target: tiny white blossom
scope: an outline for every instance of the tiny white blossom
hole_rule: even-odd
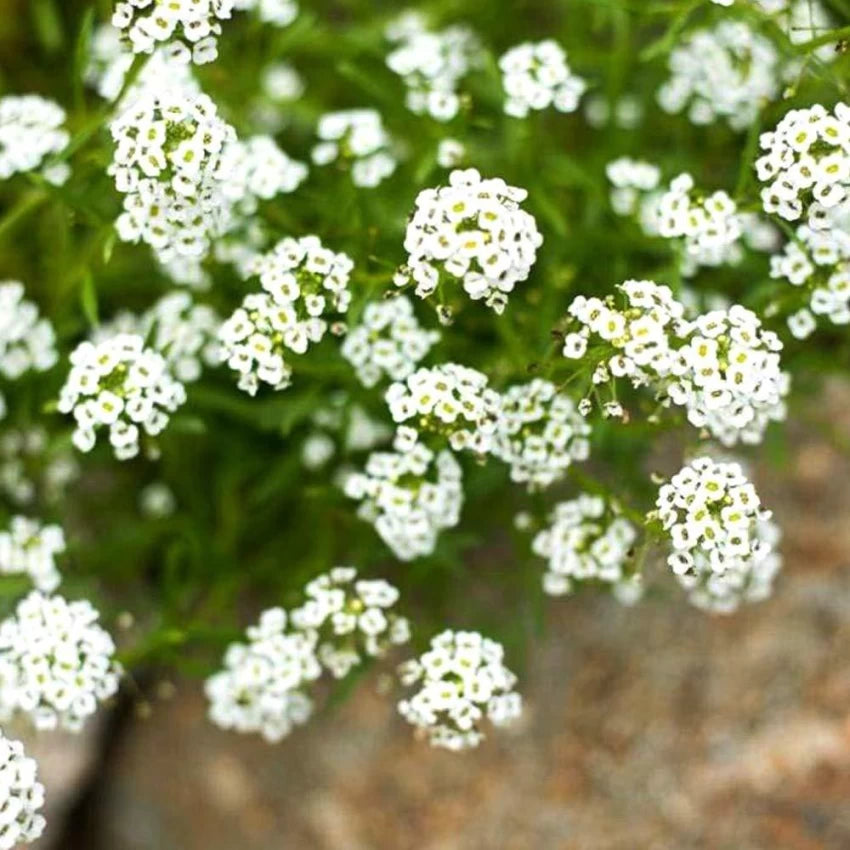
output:
[[[46,593],[54,592],[62,580],[56,564],[57,557],[65,552],[65,539],[63,529],[57,525],[43,525],[37,521],[21,516],[16,516],[11,519],[8,531],[0,531],[0,574],[10,575],[23,574],[28,576],[36,589]]]
[[[0,98],[0,180],[7,179],[17,173],[35,171],[52,155],[60,153],[67,146],[70,136],[62,127],[66,119],[65,111],[56,103],[36,95],[8,96]]]
[[[46,825],[45,819],[39,810],[43,807],[45,794],[44,787],[37,779],[37,765],[34,759],[27,757],[22,744],[0,733],[0,850],[13,850],[21,845],[35,842],[42,834]]]

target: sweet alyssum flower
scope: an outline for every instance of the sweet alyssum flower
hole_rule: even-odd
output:
[[[400,286],[415,284],[415,293],[424,299],[432,296],[443,283],[461,283],[465,292],[474,300],[482,300],[499,314],[504,310],[510,293],[518,282],[526,280],[536,260],[536,253],[543,241],[533,217],[519,206],[528,197],[525,190],[509,185],[499,178],[483,179],[477,169],[454,170],[449,176],[449,185],[420,192],[415,201],[415,209],[407,227],[404,246],[409,256],[407,263],[396,275],[395,282]]]
[[[447,450],[435,452],[419,441],[417,432],[413,428],[400,427],[395,437],[392,451],[373,452],[369,457],[363,472],[355,472],[345,477],[344,488],[346,495],[361,502],[358,512],[359,517],[373,524],[377,532],[398,558],[405,561],[432,554],[436,546],[439,531],[457,525],[463,501],[462,470],[453,454]]]
[[[368,302],[364,310],[360,322],[349,329],[341,348],[342,356],[350,362],[362,384],[367,387],[374,387],[385,377],[393,381],[401,381],[408,377],[427,355],[431,348],[441,337],[438,331],[424,329],[417,321],[412,304],[407,297],[401,295],[381,301]]]
[[[44,428],[34,426],[24,429],[7,429],[0,436],[0,494],[18,507],[31,505],[38,500],[47,505],[59,501],[68,485],[78,477],[80,469],[72,453],[61,445],[52,445]]]
[[[782,343],[774,332],[763,329],[757,315],[739,305],[706,313],[691,321],[684,318],[685,307],[673,298],[669,288],[647,281],[627,281],[618,288],[627,301],[623,309],[617,307],[613,299],[576,297],[569,309],[569,323],[563,349],[564,357],[577,360],[584,358],[592,341],[594,346],[592,383],[600,385],[623,376],[635,387],[650,386],[661,401],[685,407],[690,423],[709,432],[725,445],[760,442],[769,422],[785,419],[784,399],[789,389],[789,376],[779,368]]]
[[[18,604],[14,614],[0,624],[0,718],[7,720],[16,713],[27,715],[38,729],[62,728],[79,732],[87,718],[95,712],[98,702],[112,697],[118,689],[120,669],[113,658],[115,647],[111,637],[97,622],[99,614],[87,600],[69,602],[60,596],[48,596],[34,590]]]
[[[830,215],[837,207],[847,204],[850,191],[850,107],[839,102],[831,112],[818,104],[811,107],[789,110],[773,131],[762,133],[759,140],[763,153],[755,162],[758,178],[765,185],[761,193],[764,211],[777,214],[788,221],[796,221],[804,217],[815,230],[828,228]]]
[[[397,161],[392,152],[393,143],[383,126],[380,114],[373,109],[354,109],[327,113],[320,118],[316,132],[321,141],[312,149],[311,158],[315,165],[322,166],[337,162],[346,168],[350,168],[352,181],[356,186],[374,188],[395,171]]]
[[[535,43],[527,42],[512,48],[499,58],[499,67],[502,73],[502,82],[506,97],[504,108],[506,114],[521,118],[526,117],[531,110],[542,110],[552,106],[558,111],[566,113],[576,111],[579,101],[587,86],[584,80],[572,73],[567,63],[566,53],[557,42],[550,39]]]
[[[222,30],[221,22],[230,18],[234,7],[234,0],[130,0],[117,3],[111,21],[113,26],[119,29],[134,53],[151,54],[160,43],[169,42],[175,57],[185,63],[205,64],[214,61],[217,56],[217,39]]]
[[[110,129],[116,148],[108,173],[114,177],[116,189],[124,195],[124,211],[115,223],[119,238],[128,242],[144,241],[152,247],[161,261],[166,263],[178,257],[200,258],[208,254],[211,239],[227,231],[231,224],[232,210],[224,190],[229,178],[222,168],[222,154],[227,145],[235,141],[235,130],[218,116],[215,104],[205,95],[165,87],[143,94],[122,111],[111,123]]]
[[[272,251],[257,258],[253,268],[265,292],[247,295],[243,303],[221,327],[219,333],[222,359],[239,374],[238,387],[254,396],[262,381],[277,389],[284,389],[290,382],[291,370],[284,358],[286,350],[302,355],[312,343],[320,342],[329,327],[325,316],[333,312],[344,313],[348,308],[351,296],[348,286],[353,263],[346,254],[329,251],[315,235],[297,239],[287,238],[279,242]]]
[[[65,539],[63,529],[57,525],[43,525],[38,521],[22,516],[13,516],[10,522],[8,530],[0,531],[0,574],[9,575],[27,575],[36,589],[46,593],[54,591],[60,585],[61,577],[56,565],[56,558],[65,552]]]
[[[208,679],[205,688],[209,704],[209,718],[216,726],[244,733],[260,733],[267,741],[277,742],[290,733],[294,726],[305,723],[313,711],[313,702],[303,689],[321,676],[322,668],[316,655],[318,636],[314,630],[288,630],[288,616],[282,608],[276,607],[264,611],[257,624],[246,630],[247,643],[231,644],[224,657],[224,668]]]
[[[71,369],[59,397],[58,408],[60,412],[73,414],[77,426],[73,436],[74,445],[81,451],[87,452],[94,448],[97,430],[108,427],[110,442],[118,459],[128,459],[137,456],[142,433],[155,437],[165,429],[171,415],[186,401],[185,387],[173,376],[165,357],[145,346],[142,337],[134,334],[118,334],[112,338],[96,344],[87,341],[80,344],[70,356]]]
[[[462,142],[454,138],[449,137],[441,139],[438,145],[436,159],[439,166],[449,169],[454,169],[460,166],[467,157],[467,148]]]
[[[42,835],[47,822],[39,812],[44,803],[44,786],[37,781],[37,765],[34,759],[27,757],[22,744],[0,733],[0,850],[13,850],[22,844],[32,843]]]
[[[424,735],[432,746],[458,751],[475,747],[485,738],[482,726],[485,719],[497,727],[507,726],[520,716],[522,709],[521,697],[514,689],[517,678],[504,664],[504,651],[501,645],[475,632],[458,632],[447,630],[432,639],[430,649],[419,658],[405,663],[399,667],[399,676],[404,686],[418,685],[418,689],[413,695],[399,702],[399,712]]]
[[[734,611],[742,601],[757,601],[770,595],[774,576],[782,563],[774,548],[778,540],[778,529],[771,521],[771,513],[763,509],[758,496],[737,462],[717,462],[709,457],[700,457],[691,462],[659,489],[656,515],[669,539],[673,550],[668,557],[668,564],[682,585],[690,591],[689,599],[699,607],[722,613]]]
[[[581,416],[571,398],[559,392],[551,382],[536,378],[529,383],[510,387],[501,397],[496,429],[490,453],[510,466],[511,481],[526,484],[531,489],[546,488],[561,477],[573,462],[588,459],[590,448],[588,437],[591,429],[585,418]]]
[[[488,378],[481,372],[458,364],[448,363],[429,368],[421,368],[412,373],[405,381],[392,384],[385,395],[393,421],[399,424],[407,424],[420,432],[444,436],[454,450],[470,449],[484,455],[490,450],[500,412],[500,395],[488,386]]]
[[[543,579],[544,592],[554,596],[568,594],[584,582],[600,582],[619,587],[639,585],[639,576],[630,576],[626,569],[637,533],[632,523],[619,514],[617,508],[598,496],[583,494],[574,499],[556,504],[549,518],[549,526],[538,532],[532,541],[532,551],[549,561]]]
[[[24,286],[18,281],[0,281],[0,378],[16,380],[29,371],[44,372],[51,368],[58,359],[54,330],[49,320],[40,317],[38,307],[24,297]],[[5,401],[0,392],[0,420],[5,417]]]
[[[51,155],[60,153],[67,146],[70,136],[62,127],[66,119],[66,113],[58,104],[37,95],[11,96],[0,97],[0,179],[6,179],[17,173],[33,171],[39,168]],[[49,182],[62,184],[69,174],[67,166],[52,166],[48,163],[42,173]]]
[[[387,26],[386,37],[397,45],[387,58],[387,66],[395,73],[402,77],[407,88],[406,103],[408,109],[417,114],[427,114],[439,121],[448,121],[455,117],[460,109],[461,100],[458,90],[460,80],[481,63],[481,49],[476,36],[468,27],[452,26],[440,31],[429,31],[421,14],[409,12]]]
[[[694,182],[692,176],[684,172],[674,179],[667,190],[659,198],[657,206],[657,226],[659,235],[665,238],[683,238],[686,254],[682,272],[691,275],[701,266],[717,266],[734,260],[736,245],[742,235],[742,225],[735,203],[725,191],[718,191],[706,196],[694,191]]]
[[[606,174],[612,185],[610,198],[613,211],[619,215],[632,215],[637,211],[642,196],[657,189],[660,181],[661,172],[657,165],[628,157],[622,157],[607,163]]]
[[[323,574],[310,581],[305,588],[306,601],[303,605],[291,611],[290,620],[294,629],[318,633],[317,656],[322,666],[330,672],[334,678],[343,678],[366,657],[380,658],[393,646],[409,641],[410,629],[407,619],[398,615],[392,610],[399,598],[399,591],[385,580],[357,579],[357,569],[350,567],[335,567],[329,573]]]
[[[676,114],[687,109],[689,120],[696,125],[709,124],[722,117],[736,130],[746,129],[755,119],[764,103],[778,98],[782,83],[782,77],[779,52],[772,41],[755,31],[744,22],[726,20],[711,29],[699,30],[690,34],[671,51],[669,59],[670,77],[658,91],[658,102],[665,111]]]
[[[223,153],[220,170],[226,177],[222,186],[223,195],[235,205],[236,211],[240,216],[249,216],[256,212],[259,200],[268,200],[279,194],[287,194],[295,191],[307,177],[308,170],[305,164],[291,158],[281,150],[270,136],[255,136],[243,141],[237,140],[228,144]]]

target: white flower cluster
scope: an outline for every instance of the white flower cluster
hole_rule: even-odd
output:
[[[232,644],[225,653],[224,668],[208,679],[205,688],[210,705],[209,716],[215,725],[243,733],[258,732],[269,742],[277,742],[310,718],[314,704],[306,690],[327,669],[335,679],[344,677],[366,657],[380,658],[394,645],[405,643],[409,638],[409,622],[391,610],[398,600],[398,590],[385,581],[357,579],[357,570],[352,567],[336,567],[311,581],[305,587],[306,602],[289,614],[279,606],[266,610],[256,625],[246,629],[247,643]]]
[[[15,380],[28,371],[44,372],[54,366],[58,358],[54,329],[48,319],[39,317],[38,306],[24,298],[24,286],[16,281],[0,281],[0,377]]]
[[[403,663],[399,669],[400,679],[405,686],[419,685],[418,690],[409,698],[399,702],[399,710],[403,717],[425,735],[432,746],[458,751],[477,747],[485,736],[481,726],[485,718],[498,728],[509,725],[521,716],[522,702],[520,695],[515,691],[516,677],[504,664],[504,651],[501,645],[477,633],[446,630],[432,639],[430,649],[419,658]]]
[[[114,177],[116,189],[124,196],[124,210],[115,224],[120,239],[130,242],[144,241],[153,248],[162,263],[179,257],[198,259],[208,254],[211,239],[225,232],[230,225],[231,210],[223,191],[230,177],[222,170],[222,152],[227,145],[235,140],[235,130],[218,116],[216,106],[207,95],[159,88],[141,96],[113,120],[110,129],[116,148],[108,173]]]
[[[844,325],[850,323],[850,204],[843,204],[827,214],[823,220],[824,228],[817,228],[804,224],[797,227],[794,240],[787,243],[782,252],[770,257],[771,277],[786,280],[796,287],[805,287],[808,293],[809,304],[788,318],[788,323],[793,336],[802,339],[813,333],[817,323],[815,316],[824,316],[833,324]]]
[[[7,179],[17,173],[33,171],[52,155],[60,153],[67,145],[70,137],[66,130],[62,129],[67,115],[58,104],[37,95],[11,96],[0,97],[0,179]],[[58,185],[64,183],[70,172],[66,163],[47,164],[41,173],[48,182]]]
[[[60,499],[68,485],[78,477],[80,469],[72,453],[63,447],[49,447],[47,431],[40,427],[32,427],[25,429],[9,429],[0,434],[0,493],[16,506],[31,505],[38,499],[47,504],[53,504]]]
[[[285,27],[292,23],[297,17],[299,9],[298,4],[295,0],[233,0],[233,8],[240,11],[254,11],[262,22],[271,24],[278,27]]]
[[[109,439],[117,458],[122,460],[134,457],[138,454],[141,433],[156,437],[165,429],[170,417],[186,400],[185,388],[172,374],[166,359],[160,354],[145,346],[142,337],[134,334],[119,334],[96,345],[87,341],[80,343],[70,357],[71,369],[59,397],[58,408],[61,413],[73,413],[77,425],[72,438],[75,446],[82,452],[92,451],[96,441],[96,431],[103,426],[109,428]]]
[[[404,246],[409,255],[408,262],[396,275],[395,282],[400,286],[416,283],[416,294],[424,299],[431,296],[443,281],[460,282],[472,300],[482,300],[498,313],[502,312],[516,283],[526,280],[536,260],[536,253],[543,240],[533,217],[519,206],[527,197],[526,190],[508,185],[500,178],[483,179],[476,169],[451,171],[448,186],[423,190],[416,198],[414,212],[407,226]]]
[[[0,850],[14,850],[22,844],[32,843],[42,835],[46,824],[44,817],[38,812],[44,806],[44,786],[37,781],[37,765],[34,759],[26,757],[22,743],[7,738],[0,732]]]
[[[634,582],[634,577],[627,575],[625,570],[637,533],[633,525],[600,497],[583,494],[576,498],[556,505],[549,518],[550,525],[536,534],[532,543],[532,551],[549,562],[543,578],[543,588],[548,595],[558,596],[572,593],[576,582],[604,582],[621,588]]]
[[[690,591],[690,600],[701,608],[723,613],[734,611],[742,601],[757,601],[770,595],[773,578],[782,564],[774,548],[778,540],[778,528],[770,521],[771,513],[763,509],[756,491],[743,472],[740,464],[733,462],[718,462],[708,457],[700,457],[690,463],[659,489],[657,501],[657,516],[670,539],[673,551],[668,558],[668,563],[681,584]]]
[[[725,119],[734,130],[744,130],[755,120],[764,103],[777,99],[781,89],[781,69],[779,52],[771,41],[741,21],[722,21],[715,28],[695,31],[674,48],[669,57],[670,78],[658,90],[658,103],[668,113],[679,113],[687,108],[690,121],[698,125],[709,125],[719,118]]]
[[[716,266],[735,261],[738,242],[742,235],[742,223],[735,203],[725,191],[717,191],[706,197],[694,192],[694,181],[690,174],[684,173],[672,180],[668,189],[658,200],[657,213],[658,234],[665,238],[683,238],[686,255],[683,264],[683,274],[691,275],[701,266]]]
[[[400,427],[394,440],[392,452],[383,451],[370,453],[364,472],[354,472],[344,480],[345,495],[362,502],[357,512],[359,517],[373,524],[378,534],[400,560],[407,561],[432,554],[436,546],[439,531],[457,525],[463,501],[462,470],[453,454],[446,449],[436,453],[417,440],[417,434],[413,429]]]
[[[481,63],[481,49],[475,34],[465,26],[454,26],[435,32],[429,31],[421,15],[415,12],[405,14],[387,27],[387,38],[398,45],[387,57],[387,66],[395,73],[402,77],[407,88],[406,105],[414,114],[427,114],[439,121],[449,121],[457,115],[462,102],[457,90],[461,79]]]
[[[350,168],[352,181],[356,186],[374,188],[395,171],[397,162],[392,152],[392,141],[384,128],[380,114],[373,109],[355,109],[328,113],[320,118],[317,131],[320,142],[313,149],[311,155],[314,164],[321,166],[336,162]]]
[[[735,304],[727,311],[712,311],[696,318],[686,344],[678,352],[684,368],[665,389],[674,404],[685,406],[689,422],[698,428],[705,428],[725,446],[731,446],[740,441],[747,444],[759,444],[770,421],[782,421],[786,415],[784,399],[789,390],[789,375],[781,371],[779,353],[784,346],[773,331],[763,329],[757,316],[752,311]]]
[[[65,539],[62,527],[55,525],[43,525],[37,521],[23,516],[14,516],[11,520],[8,531],[0,531],[0,574],[9,575],[27,575],[37,590],[47,593],[54,591],[60,585],[61,577],[56,565],[56,557],[65,552]]]
[[[561,46],[551,39],[535,43],[526,42],[512,48],[499,58],[499,67],[502,73],[502,82],[506,97],[504,108],[505,114],[523,119],[532,110],[542,110],[552,106],[560,112],[567,113],[575,111],[587,86],[586,82],[571,71],[567,63],[567,55]]]
[[[405,381],[392,384],[384,395],[392,417],[397,424],[406,423],[421,432],[445,436],[454,450],[470,449],[480,454],[490,451],[500,412],[501,400],[497,392],[489,388],[487,376],[477,370],[454,363],[448,363],[429,368],[421,368],[412,373]]]
[[[85,83],[95,89],[100,96],[109,101],[117,100],[122,91],[127,75],[134,63],[134,55],[126,46],[119,31],[109,24],[98,27],[92,35],[87,65],[84,74]],[[200,93],[199,85],[192,75],[191,65],[175,57],[175,51],[166,45],[158,48],[149,56],[124,95],[122,102],[132,102],[143,95],[162,88],[179,89],[186,92]]]
[[[214,309],[208,305],[195,303],[188,292],[174,291],[162,297],[142,316],[139,334],[149,340],[152,348],[162,354],[176,379],[182,383],[190,383],[199,380],[204,366],[212,367],[221,363],[221,355],[217,336],[221,321]]]
[[[217,39],[221,32],[221,21],[231,18],[235,0],[131,0],[117,3],[111,21],[113,26],[120,30],[134,53],[151,54],[159,44],[168,42],[173,56],[183,63],[205,64],[217,59]]]
[[[319,633],[317,656],[321,664],[335,679],[343,678],[366,657],[377,658],[384,656],[390,648],[408,642],[410,635],[409,621],[391,610],[399,598],[399,591],[386,581],[357,579],[357,570],[352,567],[336,567],[328,573],[320,575],[305,586],[307,599],[304,605],[292,611],[290,617],[293,627],[300,630]]]
[[[209,719],[219,727],[243,733],[259,732],[267,741],[277,742],[290,733],[294,726],[304,724],[312,714],[313,703],[303,688],[321,676],[321,667],[316,656],[317,634],[313,632],[287,631],[288,617],[283,608],[270,608],[261,615],[258,624],[247,629],[248,644],[231,644],[224,657],[224,668],[206,681],[205,690],[210,703]]]
[[[761,193],[764,210],[794,222],[806,215],[809,225],[822,230],[831,209],[850,203],[850,106],[839,102],[831,113],[821,105],[789,110],[774,130],[760,135],[760,146],[764,152],[755,163],[758,179],[766,184]]]
[[[112,638],[97,622],[99,614],[87,600],[69,602],[59,596],[46,596],[34,591],[18,603],[15,613],[0,624],[0,719],[7,720],[16,713],[27,715],[38,729],[63,728],[78,732],[87,718],[95,712],[98,702],[114,696],[119,684],[120,668],[113,659],[115,648]]]
[[[268,200],[279,194],[294,192],[307,177],[308,169],[306,165],[291,158],[281,150],[270,136],[254,136],[245,141],[234,141],[226,147],[222,156],[220,172],[227,177],[222,186],[223,195],[232,203],[239,214],[249,216],[256,212],[259,199]]]
[[[299,354],[305,353],[310,344],[320,342],[329,327],[324,315],[333,311],[344,313],[348,308],[351,296],[348,286],[353,263],[349,256],[326,249],[316,235],[299,238],[284,238],[271,251],[255,260],[254,269],[265,292],[247,295],[243,303],[221,327],[219,333],[223,359],[239,374],[238,387],[254,396],[262,381],[277,389],[284,389],[290,382],[291,370],[283,358],[287,349]]]
[[[635,160],[629,157],[622,157],[607,163],[606,174],[612,186],[610,198],[613,211],[619,215],[631,215],[637,212],[643,195],[657,189],[660,181],[661,173],[659,167],[643,160]]]
[[[341,348],[342,355],[353,366],[360,381],[365,387],[374,387],[385,377],[395,381],[402,381],[410,375],[427,355],[431,348],[441,337],[438,331],[424,329],[417,321],[412,304],[407,297],[401,295],[386,300],[369,302],[366,306],[359,324],[349,329]]]
[[[728,310],[715,310],[689,321],[684,318],[685,307],[673,298],[669,288],[647,281],[627,281],[619,287],[628,305],[619,310],[611,299],[577,297],[569,307],[570,329],[565,338],[563,352],[568,359],[583,359],[592,335],[609,351],[599,358],[592,380],[597,385],[624,376],[636,387],[650,385],[663,401],[685,407],[690,424],[706,429],[725,445],[760,442],[769,421],[781,421],[785,416],[784,398],[790,389],[788,375],[780,370],[779,352],[783,345],[774,332],[763,329],[757,315],[737,304]]]
[[[502,394],[497,426],[491,451],[493,455],[509,465],[511,481],[527,484],[530,489],[544,489],[561,478],[572,462],[586,460],[590,451],[589,435],[591,430],[585,418],[579,413],[570,397],[558,391],[553,383],[537,378],[528,383],[513,386]]]

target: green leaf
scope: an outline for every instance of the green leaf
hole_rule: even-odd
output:
[[[83,276],[80,295],[80,302],[83,313],[92,328],[99,326],[97,292],[91,272],[87,269]]]

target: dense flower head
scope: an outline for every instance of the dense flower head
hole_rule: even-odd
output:
[[[56,557],[65,552],[65,539],[63,529],[57,525],[42,525],[39,521],[22,516],[13,516],[7,530],[0,531],[0,575],[27,575],[37,590],[47,593],[54,591],[60,585],[61,577],[56,565]]]
[[[291,158],[281,150],[270,136],[255,136],[243,141],[234,141],[225,148],[220,167],[221,173],[226,176],[222,188],[224,196],[235,205],[236,211],[241,215],[249,216],[256,212],[259,200],[269,200],[277,195],[294,192],[307,177],[308,170],[305,164]]]
[[[542,489],[559,480],[573,462],[586,460],[590,452],[589,436],[591,429],[585,418],[581,415],[570,397],[558,391],[553,383],[537,378],[528,383],[513,386],[501,395],[497,424],[491,451],[493,455],[509,465],[511,481],[527,484],[529,489]]]
[[[632,215],[638,210],[639,203],[643,195],[656,189],[660,183],[661,172],[658,166],[642,160],[636,160],[629,157],[621,157],[608,163],[606,167],[606,174],[612,186],[611,195],[611,204],[614,211],[619,215]]]
[[[137,456],[142,433],[155,438],[165,429],[170,417],[186,400],[185,388],[173,375],[166,359],[159,353],[146,347],[141,335],[120,333],[97,344],[86,341],[79,344],[70,357],[71,369],[60,394],[58,408],[61,413],[73,413],[77,426],[72,439],[79,451],[87,452],[94,448],[97,430],[108,427],[110,442],[118,459],[128,459]]]
[[[264,611],[257,624],[246,629],[247,642],[231,644],[224,655],[224,668],[206,680],[205,689],[209,704],[209,718],[215,725],[242,733],[260,733],[267,741],[276,742],[288,735],[296,725],[301,725],[309,719],[313,709],[313,702],[305,692],[304,687],[319,678],[322,669],[316,654],[318,634],[311,630],[300,631],[288,629],[288,616],[282,608],[275,607]]]
[[[99,613],[87,600],[69,602],[60,596],[46,596],[35,590],[18,603],[14,614],[0,624],[0,719],[7,720],[16,713],[27,715],[38,729],[53,729],[58,727],[78,732],[87,718],[95,713],[98,702],[112,697],[118,689],[120,669],[114,659],[115,646],[111,637],[98,623]]]
[[[718,266],[734,260],[737,243],[742,235],[742,225],[736,204],[725,191],[719,190],[706,197],[695,191],[693,178],[687,173],[677,176],[657,202],[657,224],[659,235],[665,238],[683,238],[686,255],[682,273],[692,274],[701,266]]]
[[[514,689],[517,677],[504,665],[504,651],[501,645],[477,633],[446,630],[432,639],[430,649],[421,656],[400,666],[399,675],[404,686],[418,685],[418,690],[410,697],[399,702],[399,712],[424,735],[432,746],[458,751],[477,747],[485,736],[482,726],[485,719],[497,727],[508,726],[521,715],[522,699]]]
[[[66,130],[62,129],[67,115],[58,104],[37,95],[11,96],[0,97],[0,179],[6,179],[17,173],[35,171],[52,155],[60,153],[67,145],[70,137]],[[67,167],[47,164],[43,173],[48,182],[63,183],[68,174]]]
[[[22,284],[16,281],[0,281],[0,377],[15,380],[28,371],[44,372],[54,366],[58,358],[54,329],[49,320],[40,316],[38,307],[24,297],[25,290]]]
[[[288,26],[297,18],[299,10],[297,0],[233,0],[233,9],[241,11],[254,11],[261,21],[280,27]]]
[[[782,563],[774,548],[778,540],[778,528],[770,521],[771,513],[762,508],[758,495],[737,462],[717,462],[707,456],[692,461],[660,488],[656,502],[658,519],[669,538],[673,550],[668,559],[668,564],[682,585],[689,590],[691,601],[701,607],[718,612],[732,612],[743,601],[759,601],[770,594],[773,578]]]
[[[470,449],[482,454],[490,450],[500,411],[500,395],[488,387],[488,377],[477,370],[454,363],[447,363],[429,368],[420,368],[407,377],[405,381],[392,384],[385,396],[394,423],[409,425],[421,432],[445,436],[454,450]]]
[[[124,196],[124,211],[115,223],[118,234],[123,241],[144,241],[152,247],[163,263],[178,256],[200,258],[208,253],[211,239],[224,233],[231,224],[232,210],[224,191],[230,177],[222,168],[223,150],[235,140],[235,130],[218,116],[216,106],[208,96],[162,87],[143,94],[120,112],[109,127],[116,147],[108,173],[114,177],[116,189]]]
[[[755,313],[739,305],[702,314],[692,321],[684,318],[685,306],[674,299],[669,289],[649,281],[628,281],[619,288],[626,300],[626,308],[617,308],[613,299],[576,297],[569,309],[569,325],[562,352],[569,359],[583,359],[592,341],[597,362],[592,381],[600,385],[624,376],[634,387],[649,385],[662,401],[685,407],[690,423],[706,430],[725,445],[760,442],[769,422],[785,419],[784,399],[789,389],[789,376],[779,368],[782,343],[774,332],[764,329]]]
[[[475,34],[466,26],[454,26],[438,31],[430,31],[421,15],[409,12],[389,25],[386,32],[389,40],[397,44],[386,60],[389,68],[403,78],[407,88],[406,105],[414,114],[428,114],[439,121],[448,121],[457,116],[461,103],[458,87],[462,78],[481,62],[481,49]]]
[[[440,338],[440,332],[423,328],[417,321],[412,304],[406,296],[401,295],[384,300],[368,302],[359,323],[349,329],[341,348],[342,355],[353,366],[360,381],[365,387],[374,387],[385,377],[393,381],[402,381],[410,375],[427,355],[431,348]]]
[[[398,615],[392,610],[399,598],[399,592],[394,586],[383,580],[357,579],[357,569],[351,567],[336,567],[312,580],[305,587],[306,602],[290,612],[290,620],[294,628],[319,633],[317,656],[322,666],[330,672],[334,678],[343,678],[366,657],[380,658],[392,647],[409,641],[410,629],[407,619]]]
[[[711,29],[700,30],[692,33],[672,50],[669,59],[670,77],[658,91],[658,102],[666,112],[679,113],[686,109],[691,122],[698,125],[709,124],[722,117],[736,130],[746,129],[756,118],[764,102],[774,100],[780,95],[781,81],[779,52],[772,42],[743,22],[726,20]]]
[[[392,451],[379,451],[370,454],[363,472],[354,472],[345,479],[344,488],[346,495],[361,502],[357,516],[373,524],[378,534],[400,560],[406,561],[433,554],[440,530],[457,526],[463,501],[462,470],[453,454],[447,450],[435,452],[418,440],[417,431],[401,426],[396,434]]]
[[[620,588],[632,583],[635,577],[628,575],[626,569],[637,533],[632,523],[619,514],[617,508],[598,496],[582,494],[577,498],[557,504],[549,516],[549,526],[536,533],[532,543],[532,552],[548,560],[547,570],[543,578],[543,588],[547,594],[558,596],[571,593],[577,584],[600,581]]]
[[[572,72],[568,65],[566,51],[553,40],[549,39],[535,43],[526,42],[512,48],[499,58],[499,67],[502,73],[502,82],[506,97],[504,108],[505,113],[514,117],[525,118],[531,110],[542,110],[552,106],[558,111],[566,113],[575,111],[587,86],[586,82]]]
[[[265,291],[246,296],[242,304],[220,328],[221,357],[239,374],[239,387],[253,396],[263,381],[276,389],[283,389],[290,384],[291,369],[283,357],[288,350],[300,355],[306,352],[310,344],[320,342],[328,330],[327,316],[333,312],[345,313],[352,298],[348,287],[353,264],[349,256],[326,249],[316,236],[298,238],[284,238],[269,252],[256,258],[252,268]]]
[[[39,810],[43,807],[45,794],[43,785],[37,781],[37,765],[34,759],[27,757],[22,744],[0,733],[0,850],[13,850],[23,844],[32,843],[42,835],[46,822]]]
[[[61,498],[67,486],[78,477],[80,469],[72,453],[63,446],[51,446],[46,430],[37,425],[23,429],[11,428],[0,433],[0,494],[17,507],[28,506],[38,501],[45,504],[53,504]]]
[[[184,63],[206,64],[217,58],[217,39],[222,30],[221,21],[231,18],[235,0],[131,0],[117,3],[112,18],[112,25],[119,29],[134,53],[150,54],[162,43],[170,43],[174,56]]]
[[[425,299],[434,294],[442,282],[460,282],[471,299],[483,301],[499,314],[504,310],[510,293],[518,282],[526,280],[536,260],[536,253],[543,241],[534,218],[519,206],[528,197],[525,190],[507,184],[500,178],[483,179],[477,169],[455,170],[449,176],[449,185],[421,191],[415,200],[415,210],[407,226],[404,246],[409,256],[407,264],[396,274],[395,283],[400,286],[415,284],[417,295]]]
[[[686,407],[688,419],[694,426],[706,429],[724,445],[731,446],[739,441],[751,444],[760,442],[769,423],[784,420],[786,413],[784,399],[789,389],[789,377],[780,368],[781,341],[773,331],[763,329],[759,318],[749,309],[736,305],[727,310],[712,311],[697,318],[686,344],[678,350],[686,368],[665,389],[673,403]]]
[[[790,222],[805,218],[812,228],[821,229],[828,227],[831,215],[840,207],[850,205],[850,106],[839,102],[831,112],[818,104],[808,108],[792,109],[785,115],[773,131],[762,133],[759,140],[763,153],[755,162],[758,179],[765,184],[761,194],[764,211],[777,214]]]
[[[323,114],[319,121],[317,131],[320,141],[312,150],[311,157],[314,164],[321,166],[336,162],[350,168],[352,181],[356,186],[370,188],[375,187],[394,172],[397,164],[396,159],[392,152],[392,141],[384,127],[379,113],[371,109],[353,109]]]

